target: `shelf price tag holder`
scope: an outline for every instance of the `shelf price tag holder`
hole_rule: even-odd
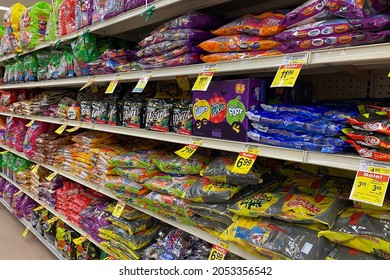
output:
[[[120,217],[125,207],[126,203],[124,201],[120,200],[115,207],[113,212],[112,215],[117,218],[121,218]]]
[[[190,91],[191,89],[189,81],[187,76],[183,75],[185,76],[176,76],[176,80],[181,90],[186,91]]]
[[[209,85],[214,75],[214,74],[217,70],[217,65],[215,64],[211,64],[209,65],[205,65],[204,64],[203,69],[198,76],[192,89],[194,91],[207,91]]]
[[[105,92],[107,94],[112,94],[114,91],[118,83],[121,78],[121,76],[120,75],[116,75],[115,79],[112,81],[110,83]]]
[[[57,221],[58,219],[59,221],[59,217],[56,216],[48,220],[47,221],[48,224],[51,224]]]
[[[293,87],[304,64],[308,64],[307,63],[308,56],[307,53],[304,54],[289,55],[283,57],[283,64],[279,68],[272,82],[271,87]]]
[[[67,132],[74,132],[81,128],[82,127],[82,123],[79,124],[81,125],[73,127],[69,129],[66,129]]]
[[[384,199],[387,189],[390,178],[390,165],[383,163],[379,163],[369,160],[361,160],[359,169],[357,172],[353,186],[350,194],[349,199],[354,200],[373,205],[381,207],[383,204]]]
[[[40,167],[39,163],[38,165],[37,163],[32,169],[31,171],[36,174],[38,170]]]
[[[242,152],[240,152],[232,169],[232,173],[233,172],[241,174],[247,174],[251,169],[256,159],[260,152],[259,148],[255,146],[247,144],[243,144]]]
[[[218,240],[216,244],[214,244],[210,253],[208,260],[224,260],[225,257],[228,252],[229,246],[229,244],[221,240]]]
[[[28,124],[24,125],[27,127],[30,127],[34,124],[35,120],[31,120]]]
[[[44,208],[44,206],[42,205],[40,206],[39,206],[33,209],[35,211],[43,210]]]
[[[59,172],[54,172],[52,173],[46,177],[46,180],[51,181],[58,173]]]
[[[177,151],[175,151],[176,154],[185,159],[187,159],[191,157],[202,144],[202,140],[198,138],[191,138],[191,142],[192,143],[188,144],[181,149]]]
[[[152,72],[150,71],[146,71],[148,72],[144,72],[143,74],[140,78],[134,89],[131,91],[134,93],[142,93],[146,86],[149,80],[152,76]]]
[[[55,134],[56,133],[60,135],[64,132],[68,124],[69,123],[66,123],[62,125],[55,130]]]
[[[30,229],[30,227],[27,227],[23,232],[22,236],[25,238],[27,235]]]
[[[95,82],[96,78],[94,76],[91,80],[90,76],[86,84],[84,84],[84,86],[78,90],[80,91],[90,86]]]
[[[73,243],[76,243],[74,244],[79,245],[83,243],[83,242],[87,240],[87,238],[83,236],[80,237],[75,239],[73,239]]]

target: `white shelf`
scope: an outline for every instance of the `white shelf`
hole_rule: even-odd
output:
[[[14,217],[17,219],[25,226],[29,229],[29,233],[30,232],[36,236],[38,240],[50,250],[53,254],[57,258],[60,260],[65,260],[65,259],[55,247],[50,243],[34,228],[32,228],[32,227],[29,221],[28,221],[24,218],[18,219],[20,218]],[[0,198],[0,203],[4,205],[5,209],[6,207],[8,211],[12,213],[12,209],[11,208],[4,200],[5,199]]]
[[[186,12],[193,10],[201,9],[220,4],[231,1],[232,0],[215,0],[211,1],[207,0],[199,0],[195,1],[187,0],[157,0],[150,4],[151,5],[155,6],[155,12],[149,21],[145,21],[145,16],[141,16],[142,11],[145,9],[144,6],[134,9],[111,18],[84,28],[70,34],[65,35],[53,40],[39,44],[34,49],[17,54],[12,54],[0,57],[0,61],[3,61],[35,51],[46,48],[55,44],[59,41],[64,42],[74,39],[78,37],[88,30],[92,33],[100,35],[109,36],[129,31],[135,30],[141,27],[149,26],[158,22],[169,19],[173,17],[179,16]]]
[[[242,150],[243,142],[232,141],[210,138],[204,138],[195,136],[191,136],[173,133],[166,133],[142,129],[126,128],[128,127],[105,125],[76,121],[40,116],[23,116],[1,111],[0,115],[10,116],[57,124],[66,124],[70,126],[81,126],[82,128],[137,137],[164,141],[186,145],[190,143],[191,137],[202,138],[202,147],[240,153]],[[260,148],[260,156],[264,157],[318,165],[356,171],[358,170],[362,157],[355,155],[331,154],[316,152],[311,152],[294,149],[283,148],[259,144],[252,142],[248,142],[249,144]]]
[[[0,172],[0,176],[2,177],[19,189],[21,190],[31,198],[39,204],[43,206],[50,212],[54,215],[58,217],[68,225],[83,236],[85,237],[94,244],[100,248],[99,242],[98,242],[92,238],[89,234],[82,229],[73,224],[72,222],[68,221],[66,217],[60,213],[55,210],[51,205],[42,201],[34,194],[33,194],[4,174]],[[14,153],[14,150],[10,152]]]
[[[375,68],[373,65],[380,62],[381,64],[390,62],[390,43],[385,43],[381,44],[376,44],[353,47],[318,50],[307,52],[307,63],[302,70],[322,67],[330,65],[347,65],[370,66]],[[240,74],[275,72],[283,61],[283,55],[276,56],[227,61],[216,63],[217,67],[216,76]],[[38,88],[45,87],[51,88],[60,87],[82,87],[93,76],[55,80],[40,81],[14,84],[5,84],[0,86],[0,89]],[[176,75],[185,75],[196,78],[206,64],[202,63],[193,65],[162,68],[151,70],[152,74],[151,80],[175,79]],[[110,82],[120,76],[120,82],[137,82],[145,71],[134,71],[130,72],[95,76],[95,83],[101,84]]]
[[[201,229],[180,223],[167,218],[161,216],[151,211],[130,203],[129,205],[139,210],[164,222],[189,233],[210,243],[215,244],[218,238],[209,234]],[[119,200],[109,189],[102,187],[98,186],[98,185],[80,178],[70,173],[46,164],[42,164],[35,162],[43,167],[56,172],[61,175],[67,178],[85,186],[101,193],[115,200]],[[259,259],[259,258],[241,249],[237,246],[233,244],[230,244],[229,249],[230,252],[248,260]],[[26,159],[29,159],[22,153],[18,152],[13,149],[6,146],[0,143],[0,147]],[[69,223],[69,225],[75,228],[79,232],[86,237],[99,246],[92,238],[88,238],[90,236],[82,230],[75,227]],[[67,219],[64,217],[49,206],[47,209],[65,221]],[[6,176],[0,173],[1,176],[8,180],[15,185],[16,183],[11,180]],[[38,202],[46,207],[45,204],[38,200]],[[35,200],[37,198],[31,197]],[[29,196],[31,195],[27,193]]]

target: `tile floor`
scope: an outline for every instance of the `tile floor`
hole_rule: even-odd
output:
[[[23,233],[26,227],[17,219],[0,203],[0,260],[53,260],[57,259],[30,231],[25,238],[23,237]]]

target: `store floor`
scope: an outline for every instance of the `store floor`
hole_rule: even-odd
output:
[[[22,235],[26,227],[18,220],[0,203],[0,260],[53,260],[57,258],[31,233],[28,233],[25,239]]]

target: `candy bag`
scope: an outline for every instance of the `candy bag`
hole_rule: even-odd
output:
[[[98,58],[98,54],[96,46],[96,36],[89,33],[90,32],[86,32],[80,36],[71,44],[74,56],[74,67],[75,73],[77,77],[82,76],[88,76],[88,70],[85,66],[85,64],[93,61]]]
[[[104,19],[107,19],[117,15],[124,12],[125,6],[125,1],[127,0],[108,0],[105,2],[104,13]]]
[[[59,5],[58,12],[58,35],[62,36],[73,32],[76,31],[75,20],[75,12],[76,0],[63,0],[63,2]]]
[[[181,198],[185,198],[188,190],[199,178],[196,176],[176,176],[165,174],[167,175],[157,175],[149,179],[144,182],[144,187],[156,192],[167,194]]]
[[[293,27],[315,22],[321,20],[331,18],[331,13],[327,6],[327,0],[309,0],[299,6],[293,10],[286,14],[286,15],[281,24],[289,29]]]
[[[361,1],[351,0],[330,0],[326,2],[326,7],[330,10],[333,15],[344,17],[350,19],[363,18],[368,18],[374,16],[384,10],[388,7],[388,3],[386,1],[378,0],[371,0],[369,1],[365,0]]]
[[[52,10],[50,14],[49,20],[48,20],[46,28],[45,37],[46,41],[50,41],[54,39],[58,36],[59,32],[59,25],[58,27],[59,21],[59,8],[63,0],[53,0],[52,3]]]
[[[181,157],[172,153],[173,154],[158,155],[154,156],[153,159],[154,164],[162,171],[169,174],[180,174],[195,175],[199,175],[201,171],[205,168],[210,161],[209,157],[200,153],[194,155],[187,159]]]
[[[76,0],[75,13],[75,26],[76,30],[78,30],[84,27],[88,26],[92,24],[93,1],[94,0]]]
[[[283,54],[282,53],[282,52],[274,50],[262,50],[258,51],[251,51],[229,52],[223,52],[219,53],[219,52],[200,56],[201,60],[206,63],[235,60],[240,59],[244,59],[258,57],[264,57]]]
[[[22,52],[22,48],[20,42],[20,30],[19,28],[22,15],[26,8],[25,6],[20,3],[17,3],[13,5],[4,13],[4,18],[5,34],[7,35],[2,38],[8,38],[10,46],[10,48],[12,52]]]
[[[38,59],[36,53],[31,53],[24,56],[24,58],[23,63],[24,61],[24,74],[26,82],[33,81],[37,81],[37,74],[39,67]]]
[[[213,37],[209,31],[197,29],[176,29],[174,30],[168,30],[158,33],[152,34],[144,39],[138,43],[142,48],[162,42],[167,41],[176,41],[180,40],[193,41],[203,41],[209,39]]]
[[[137,181],[137,182],[141,183],[145,182],[148,178],[152,177],[158,174],[160,172],[157,170],[150,170],[142,168],[126,168],[116,167],[112,169],[113,173],[119,176],[121,176],[128,179]]]
[[[169,132],[169,124],[172,106],[173,106],[172,102],[160,99],[151,99],[147,104],[146,110],[145,129],[165,132]]]

